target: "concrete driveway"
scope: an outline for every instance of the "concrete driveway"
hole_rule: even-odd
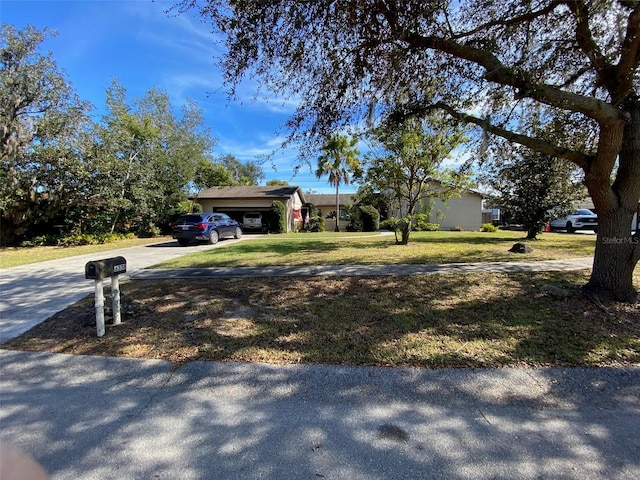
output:
[[[107,257],[124,256],[127,261],[127,274],[132,275],[151,265],[191,253],[228,246],[243,240],[225,239],[215,245],[201,244],[181,248],[176,241],[164,241],[156,244],[112,250],[107,252],[88,254],[4,269],[0,269],[0,344],[19,335],[92,292],[94,288],[94,281],[85,279],[85,266],[87,262]]]

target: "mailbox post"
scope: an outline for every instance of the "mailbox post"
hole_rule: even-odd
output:
[[[85,266],[85,278],[95,280],[95,300],[96,320],[97,336],[102,337],[105,333],[104,304],[103,283],[104,277],[111,277],[111,287],[113,318],[113,325],[121,324],[119,275],[126,272],[126,259],[121,256],[106,259],[88,262]]]

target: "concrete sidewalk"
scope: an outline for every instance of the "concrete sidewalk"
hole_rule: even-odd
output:
[[[415,275],[496,272],[504,273],[513,272],[566,271],[582,270],[591,268],[593,261],[592,257],[570,259],[528,262],[491,262],[469,263],[431,264],[358,265],[330,265],[294,266],[229,267],[169,269],[149,269],[136,272],[133,278],[142,279],[182,278],[223,277],[263,277],[286,276],[378,276],[401,275]]]
[[[311,365],[279,366],[256,364],[194,362],[178,367],[167,362],[6,351],[0,350],[0,422],[3,438],[29,451],[57,480],[98,479],[267,479],[290,480],[327,478],[356,480],[397,479],[640,479],[640,368],[567,369],[423,370]]]

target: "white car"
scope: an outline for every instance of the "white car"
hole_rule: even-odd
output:
[[[550,229],[565,229],[568,233],[572,233],[578,230],[592,230],[597,233],[598,220],[596,214],[590,210],[586,209],[579,209],[572,214],[567,216],[567,217],[555,219],[550,222]]]
[[[257,212],[248,212],[243,215],[242,225],[245,230],[261,230],[263,226],[262,221],[262,217],[261,213]]]

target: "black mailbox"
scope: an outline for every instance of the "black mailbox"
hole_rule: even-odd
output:
[[[126,259],[121,256],[111,258],[88,262],[85,267],[85,278],[88,279],[102,280],[105,278],[124,273],[126,272]]]

